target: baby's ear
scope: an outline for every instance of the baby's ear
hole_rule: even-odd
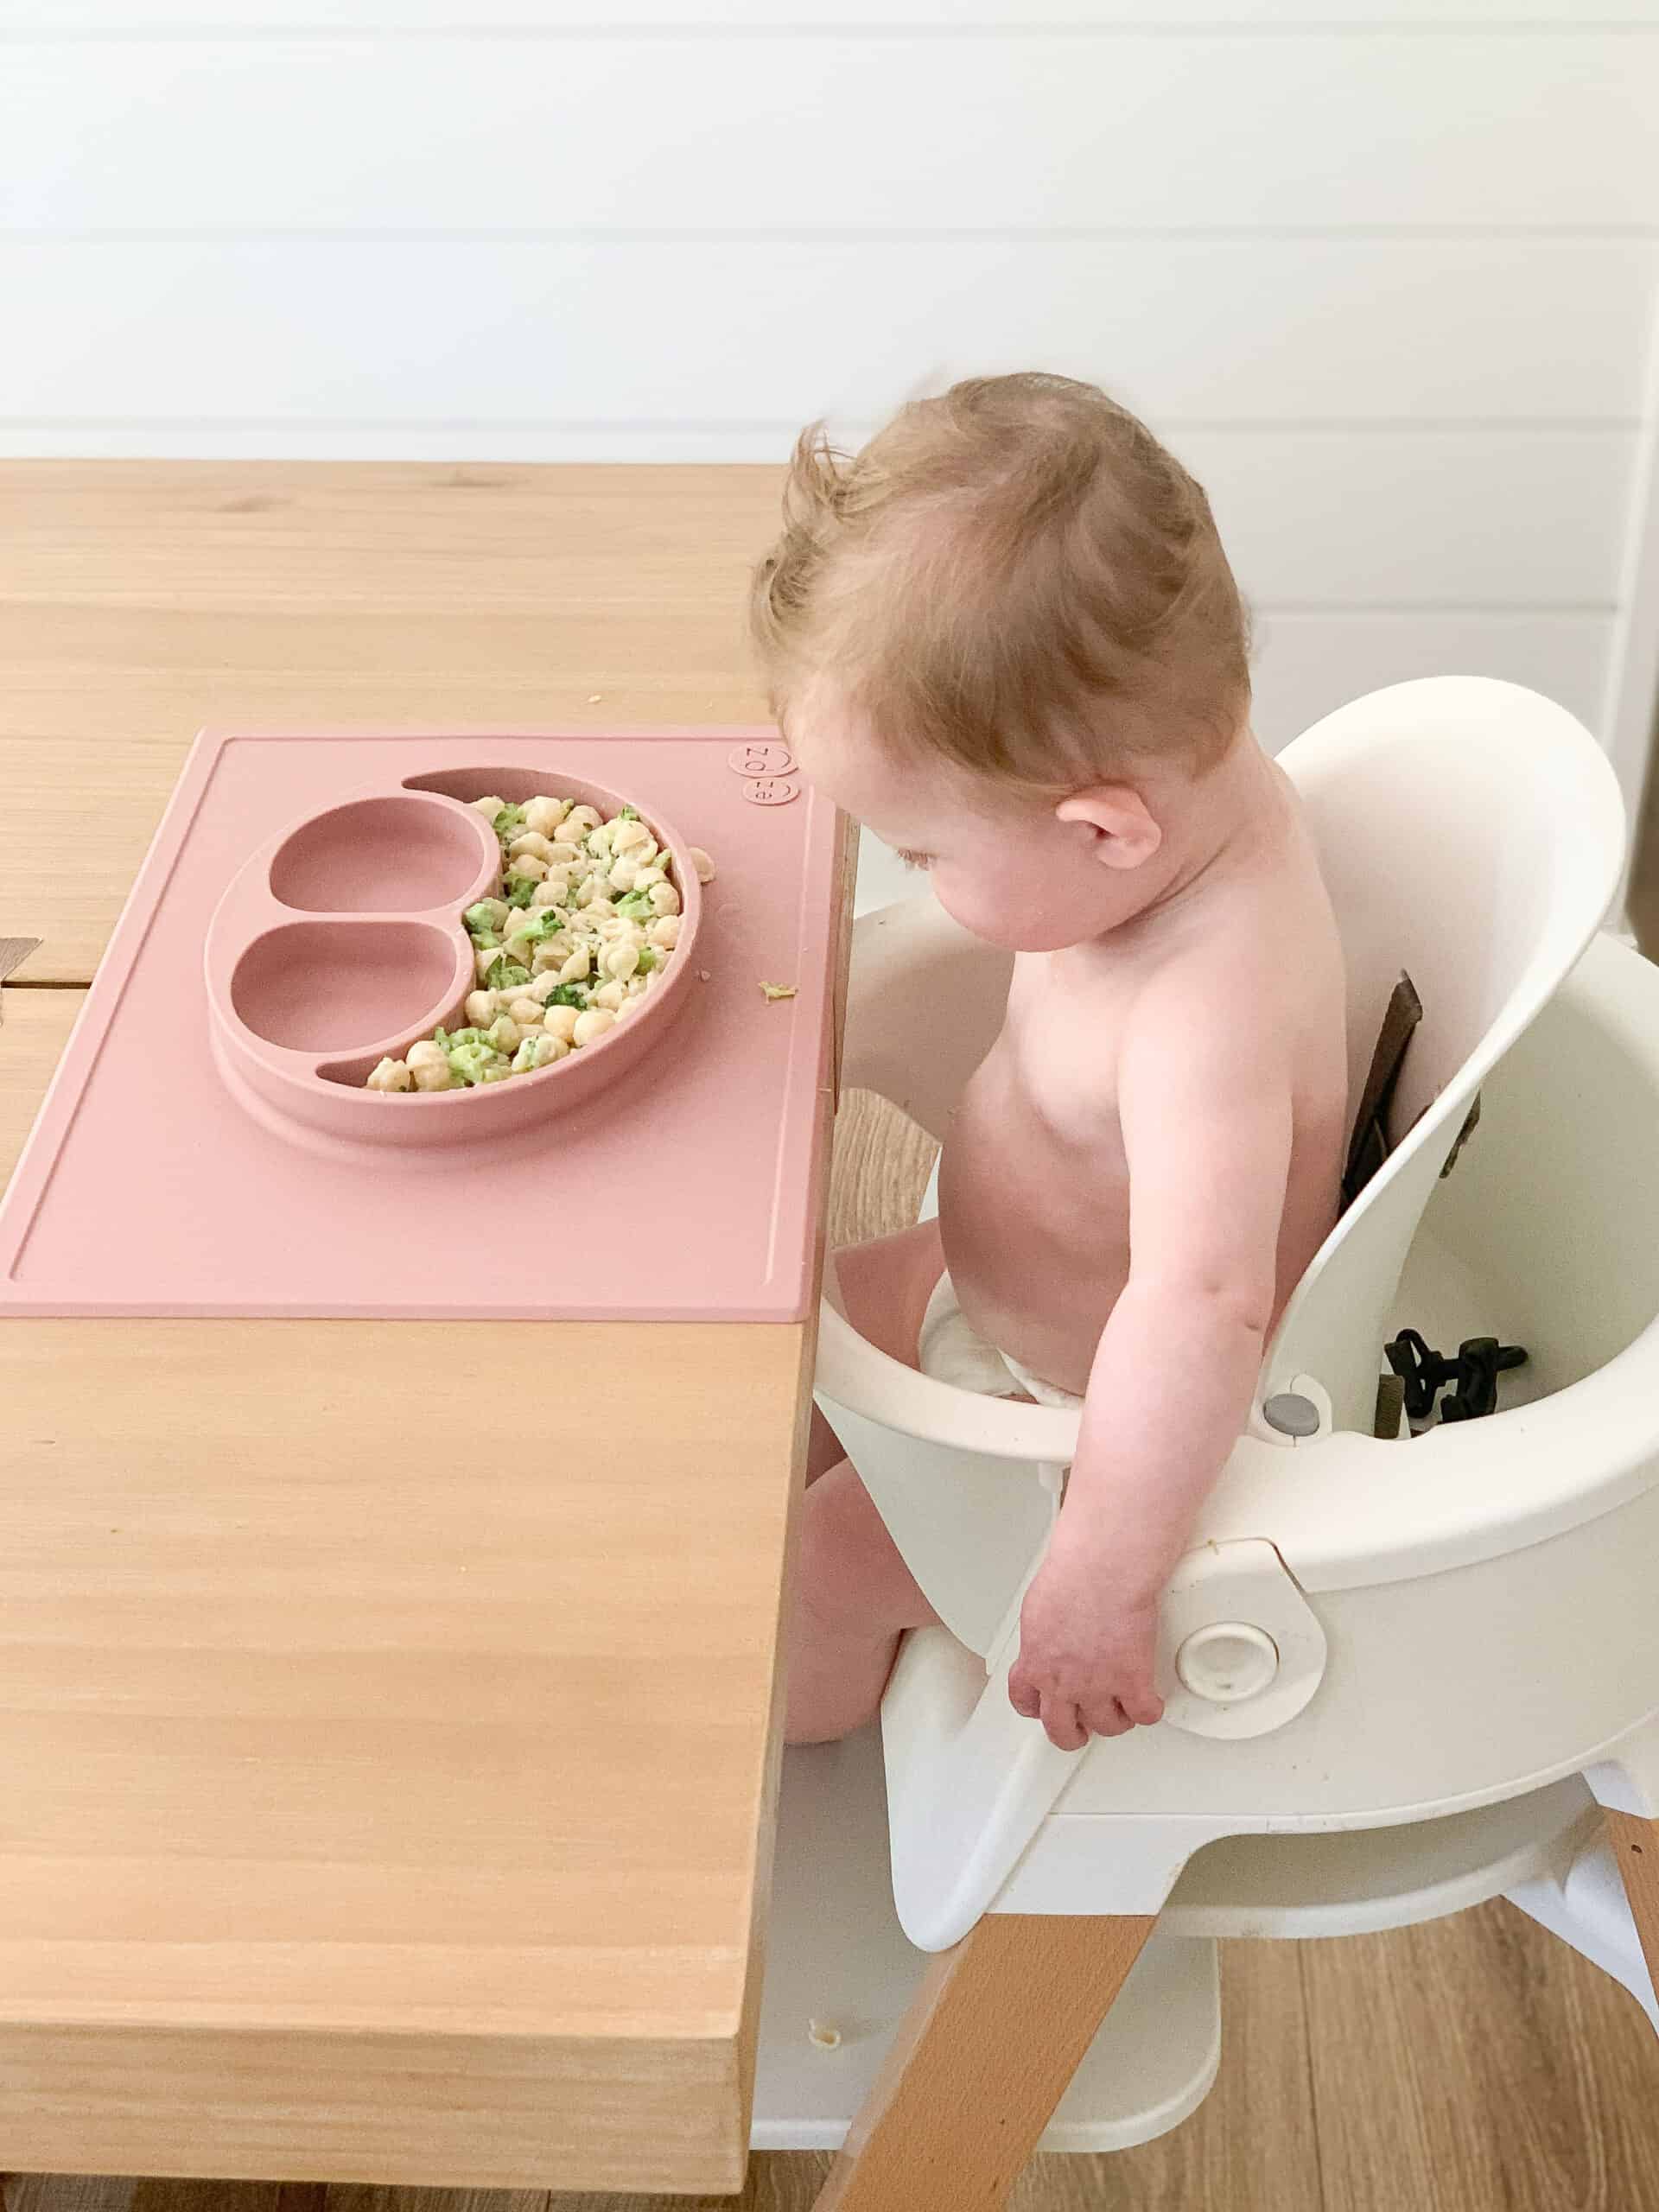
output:
[[[1061,823],[1083,824],[1092,832],[1093,856],[1103,865],[1122,871],[1135,868],[1154,855],[1161,843],[1162,831],[1140,793],[1126,785],[1110,783],[1073,793],[1057,805],[1054,814]]]

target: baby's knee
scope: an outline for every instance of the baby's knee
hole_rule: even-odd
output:
[[[850,1463],[843,1461],[813,1484],[805,1496],[797,1573],[800,1598],[822,1628],[840,1634],[883,1633],[933,1623],[937,1618]]]
[[[817,1404],[812,1407],[805,1479],[808,1485],[812,1485],[845,1458],[845,1452],[830,1425]]]
[[[917,1339],[924,1311],[944,1268],[938,1219],[930,1218],[905,1231],[837,1250],[831,1261],[842,1308],[848,1320],[861,1336],[892,1357],[914,1368],[917,1363]]]

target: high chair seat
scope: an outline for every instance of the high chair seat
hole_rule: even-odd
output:
[[[1622,868],[1624,823],[1617,783],[1599,747],[1566,711],[1519,687],[1480,678],[1430,678],[1373,694],[1320,722],[1281,755],[1306,806],[1339,924],[1349,970],[1351,1094],[1357,1099],[1387,1000],[1402,969],[1411,972],[1427,1009],[1394,1097],[1391,1156],[1332,1231],[1292,1298],[1264,1362],[1255,1411],[1228,1482],[1279,1484],[1285,1440],[1262,1418],[1267,1400],[1311,1385],[1322,1435],[1370,1433],[1389,1313],[1423,1209],[1484,1078],[1572,969],[1607,909]],[[861,1339],[834,1306],[832,1291],[823,1311],[817,1392],[928,1598],[964,1643],[988,1654],[1053,1518],[1058,1486],[1052,1471],[1014,1497],[1007,1463],[1052,1471],[1070,1463],[1077,1432],[1075,1414],[968,1396],[889,1359]],[[1012,957],[973,940],[932,902],[912,899],[864,918],[856,927],[842,1084],[887,1096],[943,1143],[957,1097],[1000,1028]],[[1345,1503],[1323,1542],[1338,1555],[1355,1552]],[[927,1484],[948,1478],[958,1510],[934,1513]],[[889,1480],[890,1435],[908,1440]],[[1419,1572],[1429,1559],[1407,1557],[1399,1572]]]
[[[1621,874],[1623,812],[1606,759],[1571,715],[1515,685],[1439,677],[1375,694],[1326,719],[1281,756],[1308,808],[1347,953],[1355,1096],[1390,990],[1408,969],[1426,1008],[1393,1101],[1389,1154],[1316,1255],[1267,1351],[1253,1411],[1164,1600],[1159,1660],[1165,1723],[1063,1753],[1007,1701],[1021,1595],[1046,1545],[1076,1439],[1075,1414],[961,1394],[878,1353],[825,1303],[817,1395],[947,1632],[919,1631],[902,1649],[882,1708],[892,1874],[899,1924],[921,1949],[995,1960],[984,1916],[1020,1927],[1065,1914],[1107,1946],[1092,1979],[1111,1987],[1192,1860],[1224,1840],[1379,1834],[1351,1863],[1392,1866],[1408,1896],[1433,1823],[1513,1802],[1523,1829],[1553,1784],[1598,1799],[1637,1841],[1659,1808],[1659,971],[1598,929]],[[842,1080],[883,1095],[943,1141],[959,1091],[999,1027],[1009,963],[915,900],[859,924]],[[1529,1349],[1492,1416],[1382,1441],[1372,1433],[1384,1341],[1407,1325],[1448,1344],[1484,1333]],[[825,2202],[861,2209],[900,2200],[853,2189],[868,2158],[850,2160]],[[1568,1885],[1560,1866],[1523,1876],[1543,1916]],[[1288,1434],[1263,1412],[1278,1395],[1300,1400],[1310,1433]],[[1478,1093],[1484,1110],[1448,1180],[1440,1179]]]

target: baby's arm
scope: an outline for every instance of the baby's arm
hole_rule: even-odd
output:
[[[1159,1600],[1198,1513],[1246,1421],[1274,1303],[1277,1249],[1292,1148],[1290,1046],[1271,994],[1239,963],[1193,964],[1159,978],[1132,1014],[1120,1047],[1117,1098],[1130,1179],[1130,1274],[1096,1348],[1067,1497],[1044,1566],[1027,1594],[1011,1696],[1065,1748],[1160,1717],[1152,1675]]]

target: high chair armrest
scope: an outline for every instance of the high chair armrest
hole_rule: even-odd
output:
[[[1549,1537],[1612,1510],[1659,1480],[1654,1408],[1659,1402],[1659,1320],[1601,1369],[1539,1402],[1397,1444],[1330,1430],[1302,1441],[1241,1435],[1196,1524],[1193,1543],[1262,1538],[1274,1544],[1298,1583],[1309,1592],[1392,1581],[1465,1566]],[[1052,1524],[1056,1503],[1045,1487],[1045,1471],[1068,1467],[1076,1450],[1076,1414],[962,1392],[887,1358],[827,1304],[823,1307],[817,1390],[832,1423],[858,1423],[857,1441],[842,1437],[912,1570],[952,1630],[982,1656],[990,1650],[1014,1594]]]
[[[1242,1438],[1208,1503],[1196,1532],[1201,1540],[1267,1535],[1308,1592],[1364,1587],[1471,1566],[1562,1534],[1624,1505],[1659,1480],[1654,1408],[1659,1404],[1659,1323],[1605,1366],[1547,1398],[1480,1420],[1438,1427],[1408,1443],[1389,1443],[1344,1431],[1276,1449]]]
[[[937,1381],[888,1357],[860,1336],[827,1300],[822,1307],[815,1395],[864,1483],[903,1558],[941,1618],[960,1642],[982,1656],[992,1651],[1026,1573],[1045,1548],[1057,1510],[1064,1470],[1075,1452],[1078,1421],[1076,1413],[988,1399]]]
[[[983,1396],[938,1380],[893,1358],[860,1336],[827,1296],[821,1306],[815,1390],[872,1422],[931,1444],[1010,1460],[1069,1465],[1075,1453],[1079,1422],[1077,1412]]]

